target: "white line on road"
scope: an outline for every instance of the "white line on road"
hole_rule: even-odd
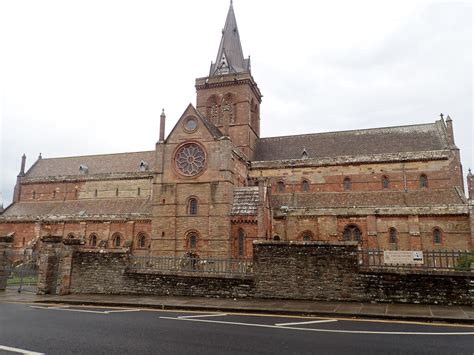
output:
[[[35,306],[31,306],[29,307],[37,309],[56,310],[64,311],[77,312],[87,313],[102,314],[118,313],[129,312],[136,312],[141,311],[138,309],[123,309],[119,310],[103,311],[83,310],[79,309],[72,309],[67,307],[69,306],[61,307],[49,307]]]
[[[284,323],[276,323],[275,326],[283,326],[298,325],[309,324],[320,323],[337,322],[337,320],[335,319],[325,319],[323,320],[318,320],[302,322]]]
[[[16,353],[27,355],[43,355],[43,353],[35,352],[27,350],[11,347],[0,345],[0,350],[3,350]]]
[[[427,335],[442,336],[465,335],[474,335],[474,332],[450,332],[446,333],[440,332],[395,332],[373,331],[340,330],[323,329],[303,328],[284,326],[269,325],[249,323],[232,322],[224,321],[217,321],[201,319],[178,318],[172,317],[159,317],[162,319],[185,321],[204,322],[209,323],[224,324],[266,328],[281,329],[308,331],[318,332],[335,333],[358,334],[369,334],[392,335]]]
[[[178,316],[179,319],[199,318],[208,317],[212,317],[225,316],[228,314],[224,313],[215,313],[213,314],[198,315],[184,316]]]

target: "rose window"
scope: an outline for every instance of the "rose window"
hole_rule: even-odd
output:
[[[179,148],[176,154],[175,158],[176,166],[179,172],[186,176],[193,176],[198,174],[204,169],[205,165],[205,154],[202,148],[198,145],[194,143],[188,143]]]

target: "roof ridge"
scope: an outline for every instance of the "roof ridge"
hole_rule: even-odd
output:
[[[292,137],[320,135],[326,134],[343,133],[350,133],[368,131],[373,131],[389,129],[404,128],[412,127],[427,126],[436,126],[437,121],[429,123],[424,123],[408,125],[394,126],[378,127],[361,129],[347,130],[339,131],[319,132],[299,134],[289,135],[277,136],[267,137],[263,137],[258,139],[259,141],[267,139],[281,138]]]
[[[148,150],[144,151],[128,152],[115,153],[111,153],[95,154],[88,155],[68,156],[59,157],[45,158],[40,159],[42,160],[46,160],[65,159],[79,158],[94,157],[106,156],[115,155],[134,154],[141,153],[151,153],[156,152],[153,150]]]

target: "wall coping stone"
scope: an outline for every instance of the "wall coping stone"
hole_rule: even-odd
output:
[[[411,269],[392,269],[372,267],[361,266],[358,271],[362,274],[382,274],[405,275],[413,275],[441,277],[451,276],[452,277],[474,278],[474,273],[467,271],[453,271],[433,270],[419,269],[421,270]]]
[[[189,277],[204,279],[225,279],[248,280],[254,280],[254,275],[232,274],[213,274],[201,272],[181,271],[164,271],[148,269],[142,270],[136,270],[132,268],[127,268],[125,272],[128,274],[159,275],[166,276]]]
[[[46,235],[45,235],[41,237],[40,240],[45,243],[58,243],[62,242],[63,239],[62,236]]]

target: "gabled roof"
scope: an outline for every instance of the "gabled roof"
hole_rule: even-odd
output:
[[[314,159],[344,156],[372,155],[377,154],[433,151],[449,149],[446,139],[443,121],[438,121],[434,123],[404,126],[346,131],[310,134],[265,138],[257,139],[254,161],[266,161],[296,159],[302,159],[305,150],[308,158]]]
[[[99,155],[82,156],[55,158],[45,158],[39,159],[25,175],[25,179],[35,179],[53,176],[67,176],[80,175],[80,165],[87,167],[87,175],[102,174],[140,172],[139,167],[142,161],[148,164],[148,171],[153,171],[155,158],[154,157],[155,151],[146,151],[142,152],[137,152]]]
[[[236,20],[232,3],[231,1],[224,28],[222,32],[222,36],[215,63],[211,63],[210,76],[225,74],[229,73],[250,72],[250,58],[244,59],[241,43]]]
[[[272,204],[275,209],[284,206],[303,208],[340,208],[363,207],[375,207],[379,208],[388,207],[431,207],[451,205],[465,205],[466,201],[456,189],[455,187],[443,189],[430,189],[407,191],[382,191],[360,192],[332,192],[310,193],[286,194],[274,194],[272,197]]]
[[[233,203],[231,213],[231,215],[257,215],[258,210],[259,196],[259,187],[236,187],[234,190]]]
[[[115,217],[135,215],[149,215],[151,218],[151,203],[149,198],[117,198],[115,199],[93,199],[85,200],[49,201],[21,202],[15,203],[5,210],[0,218],[9,218],[14,217],[19,218],[32,217],[36,218],[42,216],[47,218],[62,217],[75,217],[98,216],[96,215]]]

